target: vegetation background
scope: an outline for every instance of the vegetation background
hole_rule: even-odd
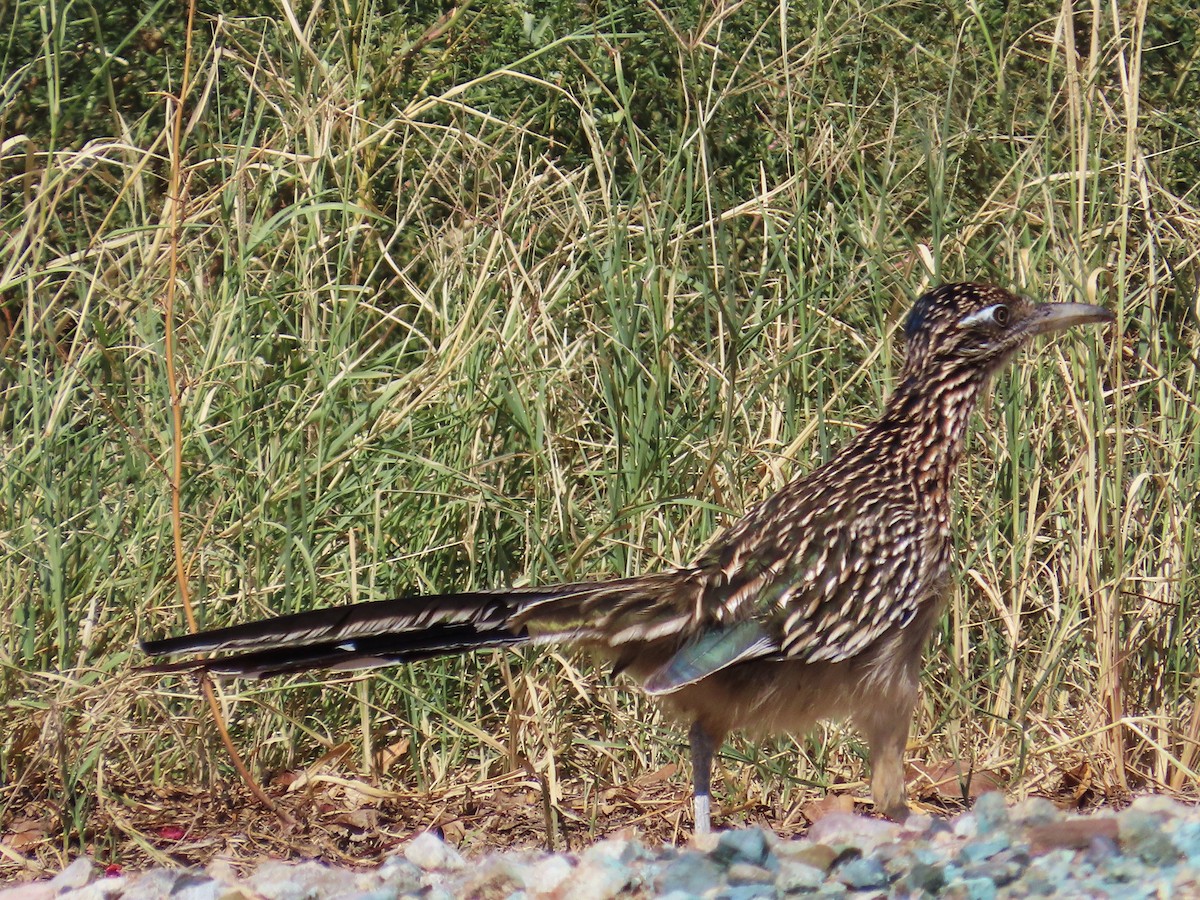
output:
[[[125,864],[309,849],[365,860],[416,829],[437,825],[466,846],[588,840],[627,823],[668,838],[689,827],[683,732],[622,681],[565,652],[491,653],[356,676],[218,685],[217,707],[255,778],[304,824],[285,830],[243,789],[193,680],[139,677],[136,638],[187,629],[188,608],[205,627],[348,600],[639,572],[685,561],[746,505],[823,460],[883,403],[902,352],[894,328],[921,289],[943,280],[988,279],[1038,296],[1101,302],[1118,312],[1118,327],[1040,345],[1000,380],[978,418],[959,479],[960,580],[931,650],[911,748],[913,794],[935,804],[988,785],[1084,805],[1149,789],[1195,795],[1200,725],[1197,675],[1200,241],[1200,14],[1191,2],[655,2],[644,0],[329,2],[0,0],[0,857],[0,873],[24,877],[82,850]],[[828,791],[863,796],[864,750],[853,730],[832,724],[807,740],[733,741],[723,749],[717,792],[725,824],[760,820],[786,831],[804,825],[803,803]]]

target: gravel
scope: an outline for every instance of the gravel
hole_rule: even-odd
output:
[[[1200,897],[1200,811],[1165,797],[1143,797],[1121,812],[1068,817],[1043,799],[1030,799],[1007,808],[1000,794],[985,794],[971,811],[948,820],[915,814],[903,825],[838,812],[817,821],[804,839],[785,840],[757,828],[721,832],[687,846],[649,846],[625,837],[601,841],[579,853],[505,852],[469,859],[431,833],[419,835],[377,868],[368,872],[334,868],[315,861],[292,863],[266,861],[244,878],[217,864],[205,870],[164,869],[111,875],[87,858],[78,858],[52,879],[0,891],[0,900],[371,900],[537,897],[594,900],[626,896],[728,900],[788,897],[901,898],[941,897],[962,900],[1033,897],[1132,898]]]

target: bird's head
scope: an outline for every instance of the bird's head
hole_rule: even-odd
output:
[[[1038,303],[994,286],[970,283],[946,284],[919,297],[904,325],[908,348],[904,369],[905,376],[969,370],[985,378],[1004,365],[1033,336],[1082,324],[1114,321],[1114,315],[1102,307],[1078,303]]]

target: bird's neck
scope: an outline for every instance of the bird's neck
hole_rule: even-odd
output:
[[[883,414],[875,425],[882,431],[878,438],[893,444],[898,459],[904,460],[905,472],[921,490],[929,490],[942,499],[948,493],[951,476],[961,454],[970,417],[988,379],[974,371],[942,373],[936,383],[918,375],[906,375],[889,399]]]

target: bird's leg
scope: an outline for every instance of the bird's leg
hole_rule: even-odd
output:
[[[695,835],[705,835],[711,831],[711,774],[712,760],[716,742],[713,737],[697,720],[692,725],[689,732],[690,753],[693,771],[694,829]]]
[[[906,798],[904,767],[904,756],[912,713],[915,706],[916,693],[915,684],[911,691],[903,691],[888,697],[891,702],[879,704],[863,727],[869,746],[872,770],[871,777],[872,797],[876,811],[897,822],[905,822],[910,812]]]

